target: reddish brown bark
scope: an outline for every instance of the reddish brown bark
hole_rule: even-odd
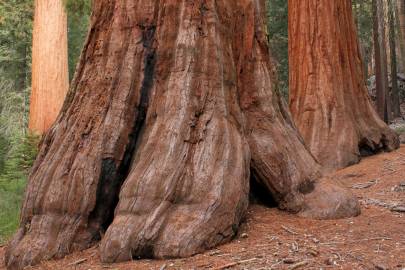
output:
[[[180,257],[189,256],[230,240],[235,234],[248,206],[249,178],[251,174],[276,201],[281,208],[304,216],[318,218],[339,218],[359,214],[357,200],[346,190],[319,180],[319,166],[303,144],[282,101],[274,91],[274,83],[265,31],[264,1],[250,0],[236,1],[161,1],[140,0],[136,1],[94,1],[91,30],[73,86],[63,112],[44,140],[30,179],[23,209],[21,227],[7,249],[7,264],[10,269],[17,269],[45,258],[60,257],[76,249],[83,249],[103,238],[100,249],[101,259],[107,263],[142,257]]]
[[[395,3],[397,7],[396,9],[397,17],[396,23],[398,27],[398,35],[399,55],[399,59],[398,63],[400,68],[399,67],[400,72],[404,73],[405,71],[405,1],[403,0],[399,0]]]
[[[399,147],[399,141],[397,136],[378,116],[371,104],[364,81],[364,76],[352,12],[350,0],[335,1],[323,0],[289,0],[289,7],[290,102],[291,112],[300,132],[312,152],[325,168],[330,170],[344,167],[358,162],[362,155],[369,155],[382,150],[389,151]]]
[[[42,134],[47,131],[57,118],[65,98],[69,86],[68,75],[68,69],[67,16],[64,7],[63,0],[35,0],[35,16],[33,34],[32,61],[32,88],[30,102],[29,127],[30,131],[38,134]]]
[[[385,8],[385,3],[381,0],[372,0],[373,10],[373,27],[374,49],[375,67],[376,89],[376,105],[377,111],[381,119],[382,119],[388,124],[392,118],[391,113],[391,108],[389,92],[388,71],[387,46],[387,41],[385,21],[385,16],[386,12]]]

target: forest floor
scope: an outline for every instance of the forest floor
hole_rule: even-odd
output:
[[[361,202],[362,214],[357,217],[343,220],[327,221],[310,220],[260,205],[252,205],[237,237],[231,243],[220,246],[218,248],[190,258],[173,260],[142,260],[119,264],[105,265],[100,262],[97,247],[70,255],[61,260],[45,262],[32,269],[67,270],[119,270],[152,269],[162,270],[177,269],[329,269],[405,269],[405,144],[400,149],[391,153],[385,153],[364,159],[360,164],[344,169],[332,175],[334,179],[353,191]],[[0,247],[0,268],[4,267],[4,247]]]

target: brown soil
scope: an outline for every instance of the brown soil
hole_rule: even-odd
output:
[[[344,169],[331,176],[353,191],[362,202],[362,213],[359,217],[335,221],[320,221],[304,219],[275,209],[259,205],[252,205],[249,210],[248,217],[241,229],[238,237],[230,243],[191,258],[174,260],[142,260],[119,264],[105,265],[100,262],[97,247],[81,252],[73,254],[61,260],[46,262],[32,269],[47,269],[86,270],[109,269],[113,270],[156,269],[300,269],[405,269],[405,213],[392,211],[395,206],[405,205],[405,185],[405,166],[405,145],[400,149],[391,153],[382,154],[364,159],[360,164]],[[0,265],[4,266],[4,246],[0,251]]]

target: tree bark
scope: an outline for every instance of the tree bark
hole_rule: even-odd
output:
[[[30,101],[29,130],[35,133],[42,134],[47,131],[54,122],[57,117],[62,106],[69,86],[68,73],[67,38],[67,16],[64,7],[63,0],[35,0],[35,7],[32,55],[32,89]]]
[[[403,0],[398,0],[396,1],[398,17],[397,22],[399,26],[398,35],[398,42],[400,50],[399,49],[400,59],[400,69],[403,74],[405,71],[405,1]]]
[[[306,148],[275,88],[274,73],[270,61],[266,32],[264,0],[218,1],[137,0],[133,1],[94,1],[90,33],[67,101],[56,123],[45,137],[31,175],[22,212],[21,226],[7,250],[6,261],[9,269],[18,269],[46,258],[61,257],[74,250],[86,248],[101,239],[100,256],[105,263],[141,258],[183,257],[192,255],[230,240],[235,235],[248,206],[249,178],[253,177],[277,202],[280,208],[303,216],[317,218],[340,218],[359,214],[358,203],[351,193],[320,178],[319,166]]]
[[[345,167],[358,162],[363,155],[369,155],[382,150],[390,151],[400,146],[397,135],[378,117],[371,104],[364,81],[364,76],[350,0],[335,1],[323,0],[289,0],[289,7],[290,107],[294,119],[305,141],[316,158],[328,170],[332,170]]]
[[[376,103],[377,111],[380,117],[387,123],[391,120],[391,110],[389,94],[388,70],[387,63],[386,36],[384,16],[384,8],[382,0],[373,0],[373,31],[374,41],[375,51],[374,49],[375,57],[375,62],[376,92],[376,96],[377,100]]]
[[[391,62],[390,60],[390,65],[391,73],[390,71],[391,79],[391,95],[392,111],[393,117],[401,117],[400,104],[399,88],[398,84],[397,71],[397,47],[396,40],[395,21],[396,23],[395,16],[395,4],[392,2],[395,0],[388,0],[388,22],[389,20],[388,26],[389,34],[390,56]]]

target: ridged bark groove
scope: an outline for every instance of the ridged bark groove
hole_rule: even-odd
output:
[[[101,259],[105,262],[125,261],[134,258],[161,258],[190,256],[230,240],[235,235],[248,206],[251,167],[255,177],[283,209],[314,218],[338,218],[359,214],[356,198],[345,190],[320,180],[319,166],[304,145],[280,97],[276,94],[265,29],[264,0],[222,1],[129,0],[125,1],[94,1],[92,26],[74,84],[61,116],[45,138],[30,178],[23,209],[21,227],[7,249],[6,261],[9,269],[18,269],[45,259],[64,256],[74,250],[86,248],[102,236],[100,248]]]

